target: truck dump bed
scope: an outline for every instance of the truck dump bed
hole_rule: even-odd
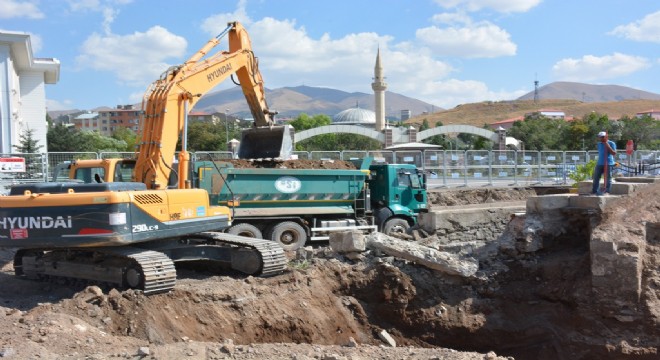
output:
[[[304,210],[314,208],[317,213],[319,208],[326,208],[329,213],[353,213],[352,204],[364,189],[365,181],[368,175],[368,170],[294,169],[234,168],[230,163],[221,163],[201,162],[196,164],[196,170],[199,188],[207,190],[210,195],[210,203],[214,205],[227,205],[230,200],[239,200],[240,204],[237,209],[259,209],[278,208],[283,214],[290,213],[292,209]]]

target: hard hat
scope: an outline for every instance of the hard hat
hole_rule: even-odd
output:
[[[600,132],[599,132],[597,136],[600,137],[605,137],[607,136],[606,132],[602,131]]]

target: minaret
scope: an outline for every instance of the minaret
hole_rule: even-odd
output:
[[[377,131],[382,131],[385,127],[385,92],[387,85],[384,80],[383,69],[381,65],[380,54],[379,47],[378,49],[374,71],[374,76],[372,86],[373,91],[374,89],[375,101],[375,114],[376,118],[375,129]]]

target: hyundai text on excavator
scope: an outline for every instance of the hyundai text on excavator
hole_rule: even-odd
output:
[[[175,261],[209,260],[220,262],[245,273],[266,276],[280,273],[287,264],[282,248],[275,242],[226,234],[218,231],[231,225],[231,209],[226,206],[210,206],[208,193],[202,189],[191,189],[188,177],[189,156],[186,150],[186,129],[188,112],[202,95],[233,74],[237,76],[255,121],[255,127],[242,136],[243,156],[258,158],[287,158],[291,147],[289,128],[274,126],[271,112],[266,103],[262,78],[246,30],[235,21],[183,64],[169,69],[145,92],[140,139],[132,182],[85,183],[61,182],[14,185],[7,196],[0,197],[0,247],[18,248],[14,260],[15,275],[31,278],[51,278],[80,279],[143,290],[147,294],[167,291],[174,287],[176,278]],[[206,56],[228,34],[229,50]],[[177,170],[172,169],[179,135],[182,141]],[[172,170],[178,177],[177,185],[168,184]]]

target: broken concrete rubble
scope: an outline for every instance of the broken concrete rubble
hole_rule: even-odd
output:
[[[343,232],[334,232],[330,234],[329,239],[329,243],[332,250],[340,254],[356,252],[362,252],[366,250],[365,243],[364,234],[354,231],[345,231]]]
[[[377,232],[367,236],[367,248],[372,249],[376,249],[393,256],[411,261],[423,266],[452,275],[467,277],[471,277],[475,275],[479,267],[478,260],[471,258],[462,258],[454,254],[440,251],[414,243],[400,240]]]
[[[387,331],[383,330],[378,333],[379,338],[388,345],[392,347],[396,347],[396,342]]]

